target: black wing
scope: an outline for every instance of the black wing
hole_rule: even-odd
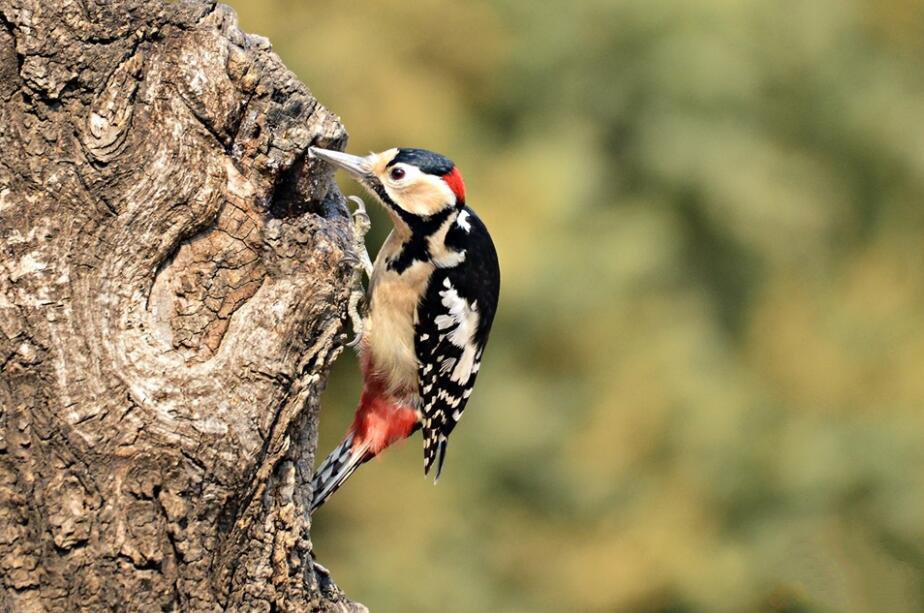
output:
[[[447,438],[459,420],[471,394],[497,307],[500,277],[497,256],[493,243],[482,221],[467,206],[446,235],[446,245],[456,252],[465,251],[465,259],[451,268],[438,268],[434,273],[417,311],[415,348],[419,363],[418,376],[423,422],[425,473],[436,463],[436,480],[440,475],[445,455]]]

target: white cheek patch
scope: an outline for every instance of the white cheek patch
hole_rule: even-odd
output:
[[[441,315],[434,320],[440,330],[455,326],[448,336],[448,340],[463,351],[457,362],[447,367],[452,369],[451,380],[460,384],[465,384],[470,378],[475,369],[477,348],[474,342],[474,336],[478,326],[479,318],[477,303],[470,303],[458,294],[447,277],[443,284],[446,289],[440,291],[442,305],[448,309],[448,315]]]
[[[385,180],[383,184],[388,196],[401,208],[410,213],[420,216],[429,216],[455,203],[455,195],[450,188],[441,177],[424,173],[415,168],[409,167],[405,178],[398,183]]]

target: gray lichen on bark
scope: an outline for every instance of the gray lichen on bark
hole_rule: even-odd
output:
[[[332,583],[319,580],[311,565],[308,508],[320,393],[343,340],[342,320],[356,254],[344,201],[327,171],[305,156],[308,145],[341,146],[347,136],[342,126],[283,65],[265,40],[240,32],[231,9],[215,3],[135,0],[0,0],[0,610],[357,610]]]

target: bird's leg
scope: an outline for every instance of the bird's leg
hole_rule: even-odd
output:
[[[365,236],[371,226],[371,222],[362,199],[357,196],[351,196],[347,199],[356,205],[356,209],[352,212],[353,222],[354,243],[359,256],[359,261],[355,264],[352,281],[353,289],[348,302],[348,312],[355,336],[346,345],[353,348],[358,348],[362,341],[364,329],[364,319],[360,311],[360,305],[365,295],[365,291],[362,285],[362,276],[365,271],[366,277],[371,279],[373,268],[371,260],[365,245]]]

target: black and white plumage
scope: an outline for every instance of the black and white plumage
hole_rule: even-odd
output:
[[[466,254],[464,260],[452,266],[435,269],[417,312],[415,347],[419,361],[418,376],[420,390],[426,473],[436,463],[436,478],[439,478],[445,456],[448,437],[460,419],[473,389],[496,309],[499,292],[499,268],[493,243],[483,223],[471,210],[465,206],[446,235],[446,243],[454,252]]]
[[[441,155],[421,149],[394,149],[364,157],[313,148],[312,154],[350,172],[381,202],[395,226],[376,258],[369,284],[369,315],[362,321],[363,335],[359,345],[365,387],[353,423],[342,442],[315,471],[315,509],[352,474],[356,468],[394,442],[423,430],[425,473],[436,464],[435,479],[439,478],[445,457],[448,438],[458,422],[471,395],[497,307],[500,279],[497,255],[487,228],[465,201],[465,186],[453,162]]]
[[[312,512],[343,484],[364,461],[362,455],[353,453],[353,437],[351,433],[342,440],[328,456],[322,466],[316,472],[312,480],[314,496],[310,510]]]

